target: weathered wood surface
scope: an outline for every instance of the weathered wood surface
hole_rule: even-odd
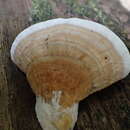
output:
[[[10,48],[13,41],[17,34],[20,32],[29,25],[29,20],[28,20],[30,5],[31,5],[30,0],[5,0],[1,1],[0,2],[0,130],[36,130],[40,129],[39,125],[36,118],[34,110],[35,98],[25,78],[25,75],[18,70],[15,65],[11,62],[10,57]]]
[[[41,129],[36,117],[34,108],[35,104],[35,96],[32,92],[27,82],[24,74],[11,62],[10,57],[10,48],[13,41],[17,34],[26,27],[30,24],[28,19],[30,6],[32,4],[27,4],[31,0],[12,0],[10,3],[10,0],[2,0],[0,3],[0,130],[41,130]],[[74,130],[130,130],[130,76],[129,76],[123,80],[116,83],[110,87],[105,89],[90,96],[80,103],[78,120]],[[55,11],[56,12],[59,10],[64,10],[60,7],[64,7],[61,3]],[[50,3],[54,5],[55,1],[51,0]],[[59,16],[64,16],[65,14],[60,13]],[[69,18],[70,13],[65,15]],[[79,15],[74,13],[74,17]]]

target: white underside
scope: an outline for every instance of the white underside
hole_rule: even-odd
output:
[[[11,51],[11,57],[14,62],[15,62],[14,57],[14,53],[17,46],[20,42],[21,40],[25,38],[29,35],[40,30],[49,28],[50,27],[57,25],[64,24],[74,25],[82,27],[98,33],[99,33],[108,39],[112,43],[115,48],[117,52],[122,58],[122,60],[124,64],[124,72],[122,76],[122,78],[123,78],[128,75],[128,74],[130,71],[130,57],[129,52],[127,48],[123,42],[121,41],[119,37],[106,27],[100,24],[87,20],[85,20],[77,18],[70,18],[66,19],[60,18],[56,18],[58,19],[54,19],[43,22],[33,25],[26,29],[17,36],[12,46]]]
[[[68,130],[73,130],[73,128],[77,120],[78,110],[78,104],[74,104],[70,107],[61,110],[60,108],[61,108],[59,104],[58,104],[60,97],[60,92],[56,92],[54,93],[55,95],[50,103],[47,103],[45,102],[43,97],[39,96],[36,97],[36,106],[35,108],[37,117],[43,130],[60,130],[58,129],[57,129],[55,125],[52,123],[54,122],[64,113],[68,114],[72,119],[72,124],[70,125],[72,125],[71,129]]]

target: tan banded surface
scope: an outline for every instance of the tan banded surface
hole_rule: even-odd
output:
[[[104,37],[100,34],[77,26],[65,24],[61,25],[59,25],[48,28],[34,33],[22,40],[18,47],[16,48],[15,57],[16,63],[25,73],[27,72],[30,65],[35,61],[40,57],[44,58],[46,56],[59,56],[59,58],[64,56],[70,58],[79,60],[84,63],[86,67],[90,72],[90,76],[92,80],[92,84],[91,93],[101,89],[110,85],[116,81],[121,79],[122,78],[123,68],[123,62],[121,57],[115,49],[110,41]],[[38,64],[43,68],[44,65],[40,65],[41,63]],[[55,65],[57,63],[54,63],[54,67]],[[88,77],[86,77],[87,81]]]
[[[77,60],[71,59],[73,58],[51,56],[49,57],[41,58],[29,66],[27,74],[27,77],[33,90],[36,94],[37,95],[43,96],[46,101],[49,102],[52,98],[54,96],[53,93],[55,91],[62,91],[59,104],[65,107],[67,107],[71,105],[76,102],[78,102],[87,96],[91,87],[91,81],[90,74],[88,70],[84,65],[83,63]]]

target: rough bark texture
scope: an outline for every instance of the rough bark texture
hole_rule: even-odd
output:
[[[2,0],[0,3],[0,130],[41,130],[40,126],[36,117],[34,108],[35,104],[35,96],[27,83],[25,75],[11,62],[10,57],[10,53],[9,53],[11,45],[16,35],[26,27],[29,26],[29,20],[30,0],[5,0],[7,1]],[[80,103],[78,120],[74,130],[130,130],[130,76],[129,76],[123,80],[116,83],[110,87],[105,89],[90,96]],[[127,37],[127,34],[122,33],[122,26],[108,17],[98,8],[96,9],[95,4],[90,3],[89,7],[85,5],[84,0],[76,0],[77,3],[72,0],[49,0],[49,3],[45,4],[46,0],[42,0],[45,6],[43,11],[48,14],[41,15],[42,19],[39,15],[36,20],[35,9],[33,15],[33,22],[36,22],[42,20],[58,17],[69,17],[73,16],[85,18],[90,18],[104,24],[109,27],[117,33],[126,43],[129,48],[130,41]]]
[[[31,5],[30,0],[11,0],[13,1],[8,0],[4,1],[5,0],[1,1],[0,2],[0,53],[0,130],[36,130],[40,129],[38,122],[35,115],[34,109],[35,101],[35,97],[32,92],[27,82],[24,74],[18,70],[18,68],[11,62],[10,57],[10,48],[13,41],[17,34],[20,32],[29,25],[29,13],[30,7]]]

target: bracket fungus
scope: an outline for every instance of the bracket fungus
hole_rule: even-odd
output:
[[[77,18],[70,18],[66,19],[60,18],[50,20],[33,25],[29,27],[19,34],[16,38],[11,48],[11,58],[14,63],[26,74],[28,80],[33,91],[36,95],[36,106],[35,108],[37,116],[42,128],[45,130],[72,130],[74,126],[77,119],[78,109],[78,103],[83,99],[89,95],[104,88],[121,79],[128,75],[130,71],[130,56],[128,50],[122,41],[110,30],[106,27],[100,24],[90,21]]]

